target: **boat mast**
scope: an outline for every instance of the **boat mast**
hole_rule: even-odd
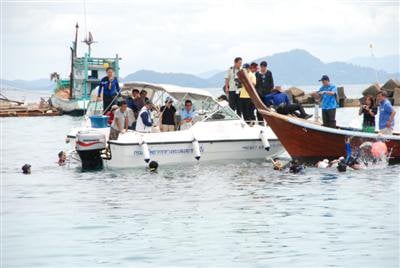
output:
[[[73,47],[70,47],[71,51],[71,62],[70,81],[70,87],[69,96],[70,100],[73,96],[74,78],[74,61],[77,55],[77,44],[78,32],[79,26],[77,22],[75,28],[76,29],[75,34],[75,39],[73,43]]]

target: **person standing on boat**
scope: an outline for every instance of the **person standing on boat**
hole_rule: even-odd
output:
[[[245,122],[249,124],[253,124],[255,119],[254,110],[254,106],[248,93],[245,87],[241,87],[240,92],[240,109],[243,116]],[[248,76],[249,80],[253,85],[254,87],[256,84],[256,77],[254,73],[251,69],[250,65],[246,63],[243,66]],[[254,69],[254,64],[253,67]]]
[[[168,96],[165,102],[165,105],[160,108],[160,112],[161,122],[160,128],[161,132],[164,132],[175,131],[175,118],[176,108],[172,105],[173,103],[173,99],[169,97]]]
[[[151,111],[152,103],[149,101],[151,100],[146,100],[144,105],[140,112],[139,113],[138,118],[136,124],[136,131],[139,132],[146,133],[150,133],[152,129],[153,122],[151,116]]]
[[[118,96],[120,92],[120,88],[119,83],[116,77],[114,77],[114,70],[110,67],[109,66],[106,70],[107,76],[103,77],[100,83],[98,91],[98,101],[101,97],[101,93],[103,93],[103,113],[105,113],[110,109],[112,105],[117,104],[117,96]]]
[[[374,104],[374,100],[372,96],[367,96],[365,99],[365,104],[361,106],[359,111],[359,115],[363,114],[363,122],[362,127],[364,132],[371,132],[371,133],[375,132],[375,116],[377,113],[377,108]]]
[[[235,111],[241,117],[240,102],[239,95],[241,87],[242,88],[243,87],[240,81],[237,76],[238,71],[242,70],[241,69],[242,63],[242,58],[237,56],[234,60],[234,65],[228,69],[227,74],[225,77],[225,90],[226,94],[228,97],[230,108]]]
[[[267,69],[267,62],[263,60],[260,64],[260,69],[261,70],[256,73],[256,85],[255,87],[261,99],[266,95],[271,93],[272,89],[274,89],[274,82],[273,78],[272,73],[271,71]]]
[[[377,100],[379,104],[379,131],[381,134],[388,135],[392,135],[395,122],[394,123],[394,118],[396,113],[394,109],[389,101],[386,97],[386,93],[382,91],[379,91],[376,96]]]
[[[321,98],[321,103],[323,123],[323,126],[334,128],[336,128],[336,109],[338,105],[337,102],[337,88],[336,86],[331,84],[330,81],[329,77],[327,75],[323,75],[321,79],[318,81],[322,82],[322,86],[318,91],[313,94],[318,94]]]
[[[136,117],[139,112],[139,108],[137,106],[137,102],[135,100],[138,98],[140,98],[139,91],[138,89],[132,89],[131,95],[132,94],[133,95],[127,97],[126,100],[128,108],[129,108],[135,113]],[[140,109],[142,108],[141,106]]]
[[[127,132],[129,124],[128,119],[127,105],[126,101],[122,101],[119,109],[115,110],[114,115],[114,119],[111,125],[110,129],[109,140],[117,140],[119,135],[119,134],[123,134]]]
[[[271,92],[274,88],[274,82],[273,78],[272,73],[271,71],[267,69],[267,62],[263,60],[260,64],[260,69],[261,70],[256,73],[256,85],[255,87],[260,98],[263,99],[263,97],[271,93]],[[259,112],[257,112],[257,117],[259,122],[263,122],[263,118]]]

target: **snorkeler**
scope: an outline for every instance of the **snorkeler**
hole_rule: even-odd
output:
[[[299,163],[297,159],[294,159],[290,161],[289,166],[289,172],[295,174],[296,174],[304,170],[306,168],[301,164]]]
[[[155,161],[151,161],[149,164],[148,168],[150,172],[156,172],[158,168],[158,163]]]
[[[27,175],[30,174],[31,174],[31,165],[29,164],[24,164],[22,167],[22,173]]]
[[[65,152],[64,151],[60,151],[58,154],[58,165],[60,166],[64,166],[66,163],[67,157]]]

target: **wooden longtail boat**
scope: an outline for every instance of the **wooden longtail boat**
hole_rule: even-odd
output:
[[[330,128],[322,126],[312,121],[301,119],[296,117],[279,114],[266,107],[258,95],[254,87],[249,81],[245,71],[239,71],[238,77],[245,87],[258,111],[263,117],[274,132],[291,157],[299,160],[304,163],[314,164],[318,161],[326,158],[331,160],[346,155],[345,144],[345,139],[351,136],[351,147],[358,148],[364,141],[374,141],[381,140],[386,144],[390,158],[389,159],[390,164],[400,163],[400,134],[388,135],[382,135],[378,133],[369,133],[341,128]]]

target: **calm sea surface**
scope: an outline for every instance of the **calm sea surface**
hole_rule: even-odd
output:
[[[80,118],[64,117],[1,119],[1,155],[2,159],[1,186],[1,267],[399,267],[399,195],[400,165],[338,174],[336,170],[308,168],[303,175],[294,175],[273,171],[270,163],[263,161],[244,161],[176,166],[161,166],[156,175],[141,169],[81,173],[76,165],[60,167],[56,164],[58,151],[67,149],[64,138],[69,129],[80,124]],[[342,109],[338,111],[338,121],[349,124],[355,117],[355,109]],[[24,162],[32,164],[32,174],[28,176],[19,173]]]

